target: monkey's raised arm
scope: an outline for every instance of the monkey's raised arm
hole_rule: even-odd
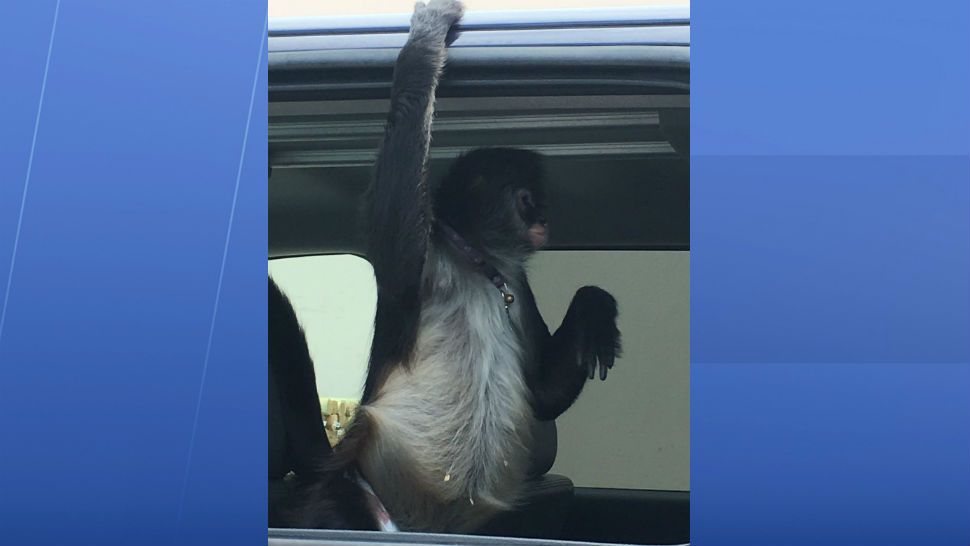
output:
[[[429,5],[417,4],[411,22],[411,30],[407,41],[396,61],[390,98],[390,107],[384,136],[377,158],[368,211],[368,244],[369,256],[382,289],[388,294],[399,294],[415,290],[426,253],[432,215],[427,180],[427,173],[434,95],[446,56],[446,39],[453,25],[461,16],[461,4],[450,0],[433,0]]]
[[[397,58],[390,97],[390,108],[383,140],[378,155],[367,207],[367,243],[368,257],[374,269],[378,287],[378,308],[375,323],[375,344],[372,348],[371,365],[364,396],[368,397],[378,374],[376,369],[389,361],[404,361],[412,350],[417,330],[421,274],[428,248],[432,218],[432,210],[427,178],[428,159],[435,90],[446,58],[445,48],[454,38],[453,26],[462,17],[462,4],[454,0],[431,0],[428,5],[416,4],[408,40]]]

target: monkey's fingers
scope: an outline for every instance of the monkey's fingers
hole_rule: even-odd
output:
[[[595,378],[595,374],[597,362],[596,352],[590,344],[585,344],[582,353],[582,363],[586,369],[588,377],[591,380]]]
[[[456,26],[463,14],[464,9],[462,3],[456,0],[431,0],[426,4],[420,1],[416,2],[411,20],[412,35],[430,36],[436,38],[444,38],[446,47],[458,37]]]
[[[615,346],[615,342],[610,340],[599,345],[598,357],[600,366],[600,379],[605,380],[607,376],[608,370],[612,368],[614,364],[616,356]]]
[[[615,362],[616,355],[614,351],[611,347],[606,347],[600,351],[599,357],[601,363],[607,368],[611,369]]]
[[[599,367],[599,377],[601,381],[606,379],[609,367],[607,365],[606,356],[602,352],[598,355]]]

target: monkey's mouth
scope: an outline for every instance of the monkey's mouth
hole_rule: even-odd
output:
[[[532,245],[535,249],[539,249],[547,243],[548,239],[549,231],[546,225],[540,224],[535,224],[528,229],[528,237]]]

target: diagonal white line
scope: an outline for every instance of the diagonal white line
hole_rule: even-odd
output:
[[[13,275],[24,213],[26,198],[28,191],[40,120],[47,82],[51,56],[59,10],[60,0],[56,1],[43,77],[33,132],[26,173],[16,228],[2,307],[0,307],[0,340],[2,338]]]
[[[216,321],[221,294],[227,257],[238,194],[255,99],[256,90],[258,82],[268,28],[268,14],[263,27],[255,74],[254,74],[251,94],[236,177],[225,241],[208,336],[204,359],[202,372],[190,441],[188,457],[186,463],[176,524],[176,535],[180,531],[190,470],[197,430],[201,404],[210,356]]]

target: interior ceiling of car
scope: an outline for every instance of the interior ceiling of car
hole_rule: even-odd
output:
[[[433,129],[431,179],[447,170],[448,163],[464,151],[483,146],[516,146],[540,152],[547,157],[551,234],[549,249],[686,250],[689,246],[689,112],[687,95],[455,98],[439,100]],[[387,100],[358,100],[354,101],[283,102],[270,104],[269,158],[272,169],[269,185],[269,258],[332,253],[363,253],[360,216],[361,198],[369,183],[372,165],[383,130]]]

